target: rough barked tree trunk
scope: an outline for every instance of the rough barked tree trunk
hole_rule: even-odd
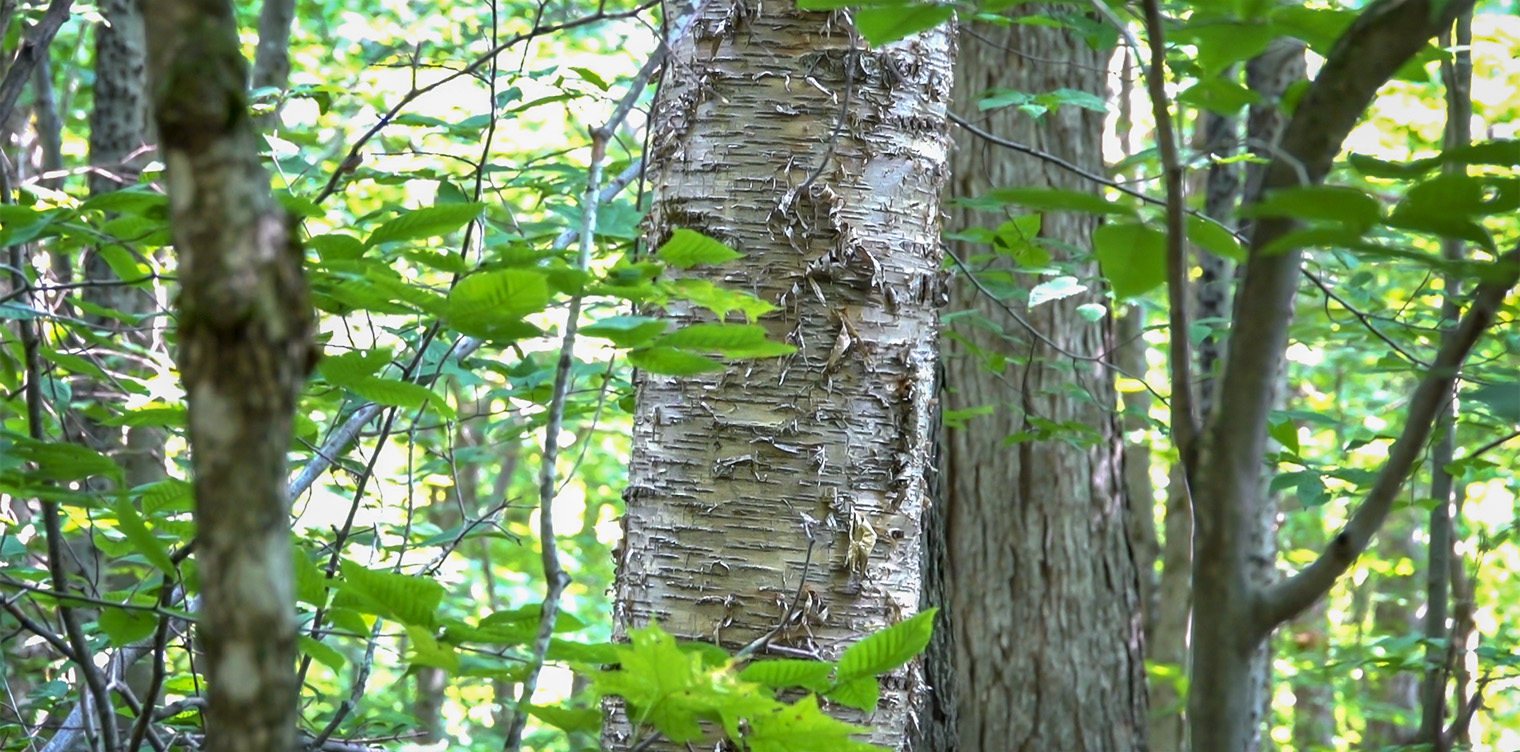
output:
[[[271,194],[246,100],[247,66],[241,52],[236,21],[229,0],[144,0],[155,110],[168,186],[180,281],[178,361],[187,396],[202,600],[197,631],[206,650],[209,693],[206,748],[225,752],[289,752],[295,748],[298,692],[295,670],[296,633],[286,476],[295,401],[313,360],[313,314],[303,274],[303,255],[295,228]]]
[[[656,246],[678,228],[702,231],[746,254],[741,260],[680,274],[754,293],[779,308],[760,320],[774,338],[799,348],[786,358],[732,363],[719,373],[677,378],[646,373],[640,376],[615,613],[620,631],[657,621],[679,637],[715,640],[732,651],[777,628],[805,577],[807,601],[770,644],[833,658],[847,643],[916,613],[920,608],[922,525],[930,471],[939,283],[939,202],[949,144],[943,127],[950,90],[951,37],[946,27],[873,49],[854,33],[847,13],[800,13],[789,3],[704,3],[687,34],[673,44],[651,126],[649,240]],[[932,722],[922,671],[912,666],[885,680],[880,704],[867,721],[872,742],[901,749],[915,723]],[[672,303],[661,314],[681,325],[712,319],[689,304]],[[604,736],[610,749],[626,748],[629,730],[612,725]]]
[[[1009,366],[995,371],[963,347],[946,359],[947,409],[997,408],[950,432],[944,470],[948,491],[951,593],[958,649],[961,748],[978,752],[1145,749],[1147,700],[1142,653],[1142,608],[1139,576],[1128,540],[1113,374],[1102,361],[1075,361],[1050,345],[1091,359],[1113,351],[1109,320],[1091,324],[1075,312],[1080,304],[1105,302],[1100,294],[1083,294],[1025,310],[1020,300],[993,301],[964,276],[952,287],[952,309],[972,309],[999,327],[956,327],[957,334],[984,351],[1007,355]],[[979,26],[962,34],[956,77],[956,99],[962,112],[974,112],[977,94],[997,86],[1036,94],[1066,88],[1104,95],[1106,56],[1068,30],[1017,24],[1007,27]],[[1101,114],[1065,106],[1037,121],[1009,107],[978,122],[998,136],[1050,153],[1094,173],[1103,173]],[[1045,186],[1096,192],[1098,186],[1053,164],[979,142],[963,130],[952,163],[953,195],[972,196],[1002,186]],[[1039,232],[1054,257],[1066,256],[1063,244],[1089,248],[1093,217],[1048,212]],[[1003,443],[1040,421],[1080,423],[1093,429],[1083,446],[1074,446],[1067,435]],[[952,216],[952,229],[999,219],[962,213]],[[1016,316],[1038,331],[1033,337]]]

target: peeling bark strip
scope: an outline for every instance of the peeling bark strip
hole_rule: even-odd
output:
[[[713,640],[734,650],[776,629],[806,573],[806,606],[770,640],[771,646],[833,659],[845,645],[919,611],[921,523],[928,497],[939,281],[939,199],[947,158],[945,112],[950,93],[951,40],[945,27],[873,50],[856,36],[845,13],[802,13],[789,4],[742,1],[704,3],[688,35],[673,46],[652,126],[650,243],[657,246],[676,228],[694,229],[725,241],[746,257],[720,267],[697,269],[689,276],[757,294],[780,309],[760,319],[774,339],[798,346],[789,358],[734,363],[721,373],[681,378],[645,374],[640,380],[616,609],[620,631],[657,621],[680,637]],[[847,719],[872,726],[869,742],[901,748],[928,692],[916,667],[887,679],[875,714]],[[711,318],[686,303],[675,303],[662,313],[678,326]],[[608,748],[625,748],[628,730],[608,731]],[[805,572],[810,534],[818,545]]]
[[[259,162],[253,126],[246,109],[246,64],[241,54],[231,5],[225,0],[144,0],[152,84],[171,201],[171,216],[182,287],[179,298],[179,363],[188,398],[202,600],[199,634],[207,651],[209,684],[208,747],[223,752],[288,752],[296,748],[297,689],[294,670],[296,634],[285,477],[295,401],[311,364],[313,316],[302,271],[302,253],[292,226],[270,193],[268,178]]]

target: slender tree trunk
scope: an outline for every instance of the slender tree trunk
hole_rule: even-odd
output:
[[[743,252],[743,259],[679,274],[754,293],[778,309],[760,320],[773,339],[797,345],[795,356],[730,364],[719,373],[679,377],[640,375],[615,612],[619,632],[654,621],[678,636],[740,648],[779,627],[772,645],[830,657],[852,641],[919,611],[922,535],[932,455],[939,268],[938,215],[948,147],[943,125],[950,92],[951,40],[944,27],[896,43],[868,49],[841,14],[809,13],[753,1],[703,5],[688,34],[673,43],[651,125],[649,238],[656,247],[678,228],[701,231]],[[868,741],[898,749],[923,718],[930,689],[912,665],[885,684]],[[712,320],[689,304],[671,303],[661,314],[680,325]],[[810,604],[782,626],[800,581],[806,581]],[[604,736],[609,749],[627,748],[629,730],[614,723]]]
[[[1480,285],[1460,325],[1461,335],[1444,344],[1411,398],[1405,423],[1366,499],[1319,559],[1293,576],[1264,588],[1252,582],[1251,539],[1257,520],[1249,507],[1259,494],[1269,417],[1284,355],[1303,253],[1300,248],[1269,254],[1263,251],[1296,227],[1291,219],[1271,216],[1254,223],[1244,276],[1238,292],[1232,337],[1253,346],[1235,348],[1228,354],[1219,385],[1219,403],[1230,405],[1229,419],[1210,419],[1192,473],[1196,521],[1194,579],[1195,614],[1193,674],[1189,697],[1191,747],[1197,752],[1238,752],[1251,748],[1256,720],[1252,660],[1275,628],[1310,607],[1365,550],[1391,508],[1425,442],[1442,398],[1474,344],[1493,322],[1496,310],[1518,276],[1509,268]],[[1249,204],[1275,189],[1323,182],[1341,145],[1381,85],[1436,34],[1472,5],[1466,0],[1435,4],[1428,0],[1380,0],[1361,13],[1335,45],[1320,72],[1299,103]],[[1520,254],[1519,248],[1504,257],[1511,265]]]
[[[1139,575],[1130,545],[1113,374],[1102,360],[1113,348],[1109,318],[1093,324],[1076,315],[1078,305],[1104,302],[1101,294],[1085,294],[1027,309],[1016,299],[993,301],[964,276],[953,285],[952,309],[972,309],[995,326],[956,328],[967,344],[946,357],[947,409],[995,408],[950,431],[944,470],[948,491],[951,589],[958,650],[961,745],[966,750],[1143,750],[1146,743],[1146,691],[1142,653],[1143,609]],[[1102,95],[1105,89],[1105,57],[1069,30],[1018,24],[1006,27],[980,26],[962,36],[955,95],[963,112],[974,112],[977,94],[997,86],[1036,94],[1066,88]],[[993,113],[978,123],[998,136],[1047,152],[1093,172],[1103,172],[1101,115],[1064,106],[1036,121],[1013,108]],[[1001,151],[962,132],[952,164],[953,195],[972,196],[1000,186],[1045,186],[1096,191],[1095,185],[1045,161]],[[1047,212],[1039,234],[1058,259],[1064,245],[1089,246],[1092,216]],[[1010,446],[1003,440],[1029,430],[1032,421],[1071,422],[1093,429],[1081,443],[1064,436],[1023,440]],[[950,221],[953,228],[999,220],[957,212]],[[1003,353],[1011,367],[993,370],[979,353]],[[1073,384],[1091,397],[1073,397]],[[1094,359],[1074,362],[1064,352]],[[975,250],[961,247],[962,259]]]
[[[144,0],[157,123],[169,191],[173,235],[179,261],[179,365],[187,395],[189,439],[193,460],[197,549],[202,598],[197,631],[206,650],[209,699],[206,747],[221,752],[291,752],[297,745],[296,631],[286,463],[296,399],[313,362],[313,312],[303,274],[303,253],[293,224],[272,197],[246,100],[247,64],[242,56],[235,16],[228,0]]]

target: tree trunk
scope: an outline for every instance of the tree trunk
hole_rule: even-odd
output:
[[[640,375],[615,611],[619,632],[655,621],[681,638],[712,640],[733,651],[776,629],[804,579],[808,603],[770,644],[832,658],[847,644],[919,611],[922,535],[932,454],[939,270],[939,201],[949,143],[944,131],[952,47],[946,27],[870,50],[841,14],[805,13],[783,4],[704,5],[687,34],[673,43],[651,125],[649,238],[656,247],[678,228],[701,231],[746,254],[737,261],[678,274],[754,293],[779,309],[760,320],[773,338],[799,348],[786,358],[732,363],[719,373],[682,377]],[[886,681],[867,741],[901,749],[929,698],[919,668],[911,666]],[[670,303],[660,315],[680,326],[713,319],[688,303]],[[614,722],[605,735],[608,748],[626,749],[630,732]]]
[[[246,100],[247,64],[242,56],[235,16],[228,0],[144,0],[156,116],[169,191],[173,237],[179,260],[179,363],[189,405],[188,432],[193,461],[197,550],[202,596],[198,632],[206,651],[209,694],[206,747],[224,752],[288,752],[296,748],[297,687],[295,667],[296,632],[286,462],[296,399],[313,360],[313,312],[303,274],[303,253],[294,227],[272,196]]]
[[[1075,313],[1080,304],[1104,302],[1101,294],[1083,294],[1027,310],[1016,300],[992,301],[964,276],[952,288],[953,309],[971,309],[998,328],[965,326],[954,331],[969,344],[946,360],[947,408],[956,411],[992,405],[996,410],[950,430],[944,469],[948,491],[951,590],[958,650],[961,745],[965,750],[1142,750],[1146,744],[1146,688],[1142,654],[1143,613],[1139,576],[1129,542],[1113,375],[1102,360],[1074,361],[1055,349],[1099,359],[1112,351],[1111,322],[1089,323]],[[1018,24],[1002,28],[986,26],[962,35],[955,95],[966,113],[979,93],[996,86],[1037,94],[1067,88],[1104,95],[1106,57],[1069,30]],[[1095,173],[1103,173],[1101,115],[1068,105],[1036,121],[1012,108],[993,113],[980,124],[1002,137],[1054,155]],[[952,162],[953,195],[973,196],[1001,186],[1045,186],[1094,191],[1097,186],[1050,163],[997,150],[963,133]],[[1062,244],[1087,247],[1096,221],[1089,215],[1046,213],[1039,233],[1056,259],[1065,255]],[[1028,439],[1007,447],[1004,439],[1029,430],[1031,421],[1073,422],[1093,429],[1080,443],[1066,435]],[[993,370],[969,348],[1006,355],[1013,368]],[[950,219],[953,228],[987,222],[986,216],[957,213]],[[1091,397],[1072,397],[1073,382]],[[1019,318],[1040,333],[1032,338]]]

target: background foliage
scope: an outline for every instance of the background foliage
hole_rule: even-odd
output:
[[[741,292],[663,282],[661,267],[723,262],[733,252],[693,234],[639,254],[638,170],[660,16],[649,3],[349,3],[313,0],[299,4],[290,91],[254,90],[254,107],[280,116],[266,138],[277,195],[302,221],[325,355],[302,400],[292,458],[307,734],[344,743],[494,748],[527,668],[544,588],[537,491],[549,405],[570,299],[585,298],[563,423],[552,516],[569,585],[525,747],[593,749],[601,722],[597,693],[625,694],[666,737],[691,738],[694,718],[716,719],[737,736],[737,718],[777,717],[773,689],[801,688],[859,708],[873,705],[875,676],[908,659],[928,636],[922,620],[869,639],[834,666],[775,660],[732,671],[727,659],[650,632],[611,646],[608,598],[629,435],[630,367],[681,374],[712,368],[714,358],[775,356],[779,347],[745,324],[670,332],[632,307],[679,298],[751,321],[769,305]],[[57,501],[92,587],[69,602],[93,613],[88,635],[97,650],[165,639],[167,729],[196,733],[197,675],[191,643],[159,626],[188,615],[169,592],[195,588],[183,399],[172,362],[174,265],[156,168],[138,185],[90,198],[84,188],[94,80],[90,9],[79,7],[48,50],[66,174],[39,174],[41,115],[31,92],[5,130],[14,201],[0,207],[0,243],[11,251],[0,319],[39,325],[41,414],[27,414],[27,355],[16,325],[0,329],[0,550],[5,672],[0,747],[32,749],[42,720],[77,702],[65,662],[19,619],[48,621],[61,596],[50,587],[46,542],[27,505],[38,497]],[[1335,530],[1383,457],[1403,399],[1437,344],[1444,273],[1471,280],[1483,267],[1441,260],[1438,238],[1458,235],[1489,256],[1517,240],[1520,146],[1511,140],[1520,72],[1510,63],[1520,24],[1496,5],[1476,17],[1474,117],[1490,144],[1442,154],[1443,107],[1436,45],[1383,92],[1326,187],[1281,194],[1255,211],[1303,218],[1315,247],[1294,326],[1289,403],[1274,421],[1282,567],[1303,565]],[[1371,722],[1410,723],[1415,708],[1378,689],[1399,671],[1418,670],[1424,652],[1417,630],[1429,481],[1424,469],[1378,548],[1333,593],[1325,609],[1279,634],[1273,739],[1291,742],[1305,682],[1329,687],[1333,749],[1353,749]],[[1516,430],[1520,428],[1520,332],[1501,324],[1466,371],[1453,472],[1466,494],[1457,534],[1478,636],[1460,655],[1486,689],[1473,738],[1504,749],[1520,742],[1520,705],[1507,693],[1517,676]],[[1088,287],[1108,289],[1144,317],[1151,369],[1122,385],[1164,391],[1163,224],[1158,206],[1111,187],[1104,198],[1012,187],[962,200],[1008,212],[1002,226],[946,229],[1014,260],[1039,283],[987,274],[989,294],[1038,305]],[[1172,82],[1182,123],[1205,110],[1237,111],[1253,93],[1222,74],[1278,34],[1296,35],[1324,54],[1356,8],[1202,1],[1171,6]],[[70,440],[69,422],[82,417],[115,429],[155,429],[166,437],[167,478],[129,489],[118,461]],[[1037,236],[1042,211],[1099,211],[1109,218],[1092,243],[1103,279],[1052,263]],[[750,747],[848,749],[848,730],[802,699],[803,720],[748,728]],[[1114,179],[1150,196],[1160,167],[1144,115],[1112,134]],[[1128,104],[1078,94],[993,90],[958,112],[1014,107],[1035,119],[1060,106],[1105,110],[1115,125]],[[100,253],[121,283],[150,293],[157,307],[143,315],[122,313],[84,300],[83,254]],[[946,20],[950,7],[877,3],[857,17],[868,38],[887,39]],[[1072,4],[1022,23],[1067,23],[1097,46],[1120,47],[1119,34]],[[1240,242],[1216,224],[1195,217],[1189,237],[1208,251],[1239,258]],[[594,130],[607,137],[591,222],[584,203]],[[1051,425],[1009,440],[1084,441],[1083,426]],[[8,52],[43,10],[26,4],[3,29]],[[1164,405],[1157,401],[1149,428],[1132,437],[1167,452]],[[961,23],[1003,23],[1004,2],[962,9]],[[576,243],[593,226],[588,266],[580,268]],[[701,687],[692,705],[665,701],[689,687]],[[1014,353],[984,352],[988,366],[1001,370]],[[1451,161],[1472,167],[1472,178],[1439,173]],[[114,336],[118,328],[150,333],[146,341]],[[1206,168],[1209,156],[1190,151],[1189,169]]]

